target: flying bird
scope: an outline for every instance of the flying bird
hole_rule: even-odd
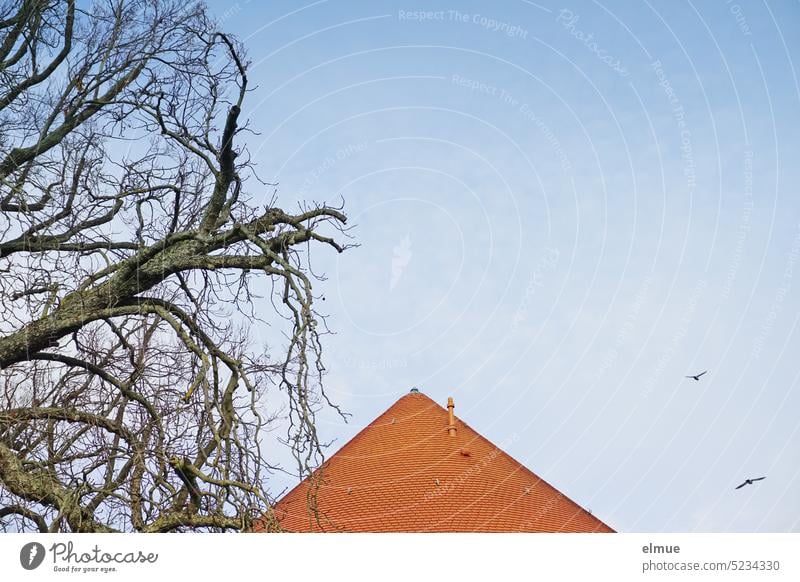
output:
[[[766,478],[765,476],[763,477],[752,479],[747,479],[741,484],[734,489],[738,489],[737,490],[745,486],[746,485],[752,485],[754,482],[762,480]]]
[[[688,378],[696,380],[694,381],[699,381],[701,376],[702,376],[707,373],[707,370],[695,375],[689,375],[685,377]]]

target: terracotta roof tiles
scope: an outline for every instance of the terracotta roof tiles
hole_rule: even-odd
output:
[[[610,532],[614,530],[582,508],[457,418],[455,437],[448,434],[448,411],[423,394],[413,392],[402,397],[333,455],[322,467],[322,482],[315,494],[319,515],[309,510],[310,481],[306,479],[288,493],[276,504],[275,513],[285,531],[303,532],[324,531],[362,532]]]

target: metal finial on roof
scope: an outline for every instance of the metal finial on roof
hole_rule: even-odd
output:
[[[419,389],[415,386],[411,388],[410,393],[419,393]]]
[[[448,397],[447,406],[448,410],[449,422],[447,429],[450,437],[456,437],[456,427],[454,419],[454,400],[452,397]]]

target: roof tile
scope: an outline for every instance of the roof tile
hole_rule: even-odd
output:
[[[614,532],[610,527],[572,501],[456,417],[456,436],[448,436],[448,411],[422,393],[414,392],[402,397],[326,461],[320,471],[323,481],[317,492],[318,519],[309,508],[310,481],[306,479],[288,493],[276,504],[275,513],[284,531],[305,532],[334,531],[359,532]]]

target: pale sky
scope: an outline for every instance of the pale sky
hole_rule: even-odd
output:
[[[329,276],[318,288],[335,335],[326,339],[329,396],[354,416],[348,425],[328,413],[320,420],[321,435],[335,450],[415,385],[442,405],[454,395],[457,415],[557,488],[619,531],[800,531],[800,282],[799,113],[800,4],[795,1],[747,2],[472,2],[241,2],[210,2],[224,29],[241,37],[252,61],[251,87],[244,114],[260,134],[247,139],[261,178],[279,183],[278,199],[286,208],[303,199],[337,203],[343,196],[358,247],[338,257],[322,247],[314,255],[315,268]],[[765,481],[734,491],[745,478],[765,476]],[[276,490],[295,482],[278,475]],[[707,370],[699,383],[683,377]]]

